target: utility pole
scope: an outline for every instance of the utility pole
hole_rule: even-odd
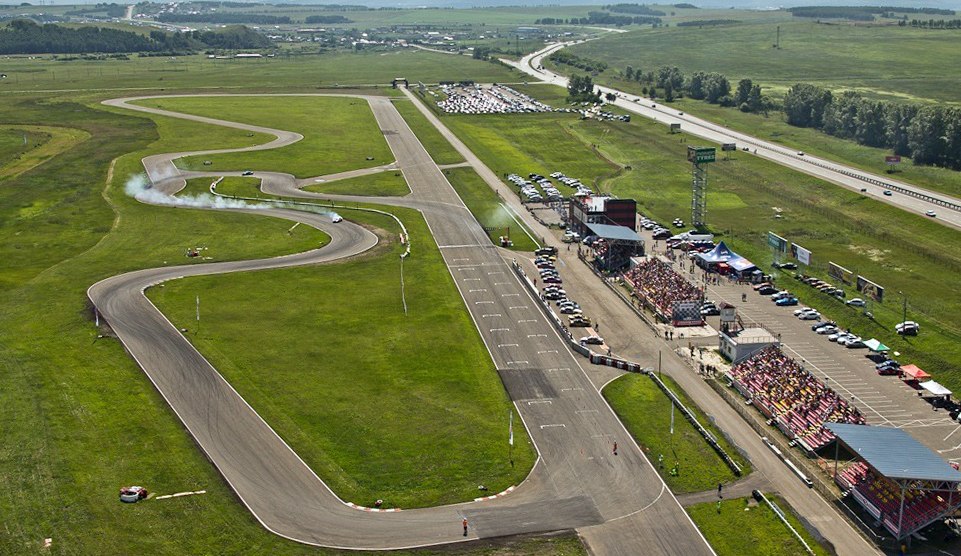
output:
[[[778,24],[777,28],[776,41],[775,47],[776,49],[780,49],[780,27]]]
[[[899,294],[901,294],[903,298],[903,317],[901,323],[906,322],[907,299],[903,292],[899,290]]]

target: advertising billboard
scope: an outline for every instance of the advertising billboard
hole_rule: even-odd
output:
[[[786,239],[770,231],[768,233],[768,245],[777,252],[782,254],[787,252],[787,247],[788,243]]]
[[[716,159],[716,148],[712,147],[698,147],[688,146],[688,161],[696,163],[705,163],[714,162]]]
[[[856,289],[864,295],[878,302],[882,302],[883,298],[884,288],[862,276],[858,274],[857,278]]]
[[[851,271],[832,262],[829,262],[828,271],[829,276],[834,278],[845,284],[849,285],[853,283],[854,275]]]
[[[806,265],[810,265],[811,251],[804,248],[795,243],[791,243],[791,252],[793,257],[801,263]]]
[[[889,156],[885,156],[885,162],[890,165],[892,165],[899,164],[901,161],[901,157],[898,155],[887,155]]]
[[[729,151],[736,151],[737,147],[735,143],[726,143],[722,144],[721,150],[726,152]]]

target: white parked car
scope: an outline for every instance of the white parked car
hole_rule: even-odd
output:
[[[852,299],[847,301],[846,304],[850,306],[859,307],[863,307],[867,304],[866,303],[862,298],[854,298]]]
[[[819,312],[814,311],[812,312],[803,313],[797,317],[801,320],[820,320],[821,316]]]

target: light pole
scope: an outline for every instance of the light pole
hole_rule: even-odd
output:
[[[906,322],[907,300],[907,299],[903,291],[899,291],[899,294],[902,295],[903,301],[903,312],[902,319],[901,323]]]

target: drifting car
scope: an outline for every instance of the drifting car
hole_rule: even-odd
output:
[[[120,501],[127,503],[134,503],[147,498],[148,492],[146,488],[139,486],[130,486],[120,488]]]
[[[579,340],[579,344],[586,345],[592,344],[595,345],[601,345],[605,343],[602,337],[595,335],[583,337]]]
[[[343,219],[341,216],[337,214],[332,214],[331,219],[332,223],[338,223],[343,221]]]
[[[251,176],[255,173],[254,172],[250,170],[245,170],[247,171],[243,171],[241,175],[244,176]]]
[[[925,215],[929,217],[934,218],[936,217],[936,212],[933,210],[929,210],[925,212]]]

